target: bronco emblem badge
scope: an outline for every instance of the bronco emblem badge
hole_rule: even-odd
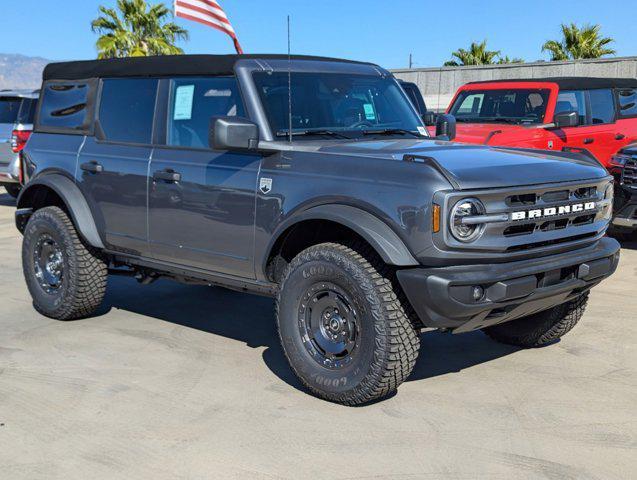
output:
[[[265,177],[260,179],[260,184],[259,188],[260,190],[263,194],[267,194],[271,192],[273,182],[271,178],[265,178]]]
[[[536,209],[525,211],[517,211],[511,213],[511,220],[517,221],[524,220],[541,219],[547,217],[576,214],[582,212],[588,212],[592,210],[596,210],[596,202],[586,202],[588,203],[583,203],[559,206],[560,207],[551,207],[540,209]]]

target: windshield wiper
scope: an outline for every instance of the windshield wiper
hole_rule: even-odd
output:
[[[350,139],[351,137],[335,131],[326,129],[317,129],[315,130],[292,131],[292,136],[305,136],[314,135],[331,136],[337,138]],[[276,137],[289,137],[289,130],[281,130],[276,133]]]
[[[381,135],[404,134],[408,134],[418,138],[422,138],[425,136],[415,132],[406,129],[394,128],[387,128],[389,129],[371,130],[365,130],[361,133],[364,135]]]

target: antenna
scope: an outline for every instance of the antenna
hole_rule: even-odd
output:
[[[289,142],[292,143],[292,92],[291,69],[291,39],[290,18],[290,14],[287,17],[287,30],[288,52],[288,132]]]

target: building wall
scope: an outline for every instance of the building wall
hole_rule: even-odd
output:
[[[402,69],[392,70],[395,76],[406,81],[414,82],[418,85],[424,97],[428,108],[439,112],[446,110],[455,93],[460,86],[472,81],[531,78],[581,76],[588,77],[625,78],[637,78],[637,57],[619,57],[602,59],[558,62],[542,62],[518,64],[479,66]]]

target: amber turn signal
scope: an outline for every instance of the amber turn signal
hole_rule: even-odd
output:
[[[435,204],[433,204],[432,213],[432,227],[433,233],[438,233],[440,230],[440,206]]]

